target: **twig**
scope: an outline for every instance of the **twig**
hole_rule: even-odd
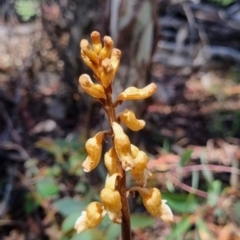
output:
[[[208,193],[205,192],[194,188],[186,184],[181,182],[177,177],[175,177],[176,172],[181,171],[181,173],[184,173],[198,171],[203,171],[206,166],[209,170],[219,172],[229,172],[231,173],[240,175],[240,170],[236,168],[224,166],[210,165],[191,165],[193,166],[179,167],[178,167],[169,171],[168,174],[170,174],[171,179],[175,185],[186,191],[197,195],[201,197],[207,198],[208,197]],[[224,200],[222,198],[217,196],[218,198],[218,202],[220,202]]]

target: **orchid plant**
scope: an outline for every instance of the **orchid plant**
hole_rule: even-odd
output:
[[[112,147],[104,154],[104,162],[108,173],[106,177],[106,181],[105,186],[100,193],[101,202],[93,202],[89,204],[85,211],[82,212],[75,225],[75,229],[80,233],[88,229],[93,228],[99,225],[106,213],[112,222],[117,224],[121,224],[122,234],[122,240],[131,240],[130,214],[128,202],[129,191],[138,191],[142,197],[144,206],[151,215],[156,218],[160,218],[166,222],[173,222],[173,215],[170,207],[166,204],[166,200],[162,200],[160,191],[156,188],[147,188],[147,181],[151,174],[147,167],[148,159],[147,154],[131,143],[121,124],[124,124],[133,131],[138,131],[145,127],[145,121],[137,119],[133,111],[126,109],[117,115],[115,110],[123,101],[144,99],[153,95],[157,89],[156,85],[152,83],[141,89],[137,88],[133,86],[129,87],[117,96],[116,100],[112,100],[112,85],[116,73],[120,65],[121,51],[114,47],[114,43],[111,37],[107,36],[103,37],[103,45],[99,32],[95,31],[91,33],[92,47],[87,39],[83,39],[80,44],[81,52],[81,56],[85,64],[90,67],[93,72],[94,83],[89,75],[85,74],[81,75],[79,79],[79,83],[83,90],[101,103],[106,113],[111,129],[98,132],[95,136],[87,140],[85,145],[87,156],[82,165],[85,172],[89,172],[97,167],[101,159],[102,153],[102,143],[107,136],[112,137]],[[129,171],[136,184],[127,190],[126,186],[126,172]]]

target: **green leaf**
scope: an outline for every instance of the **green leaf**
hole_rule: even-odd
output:
[[[195,224],[196,224],[196,226],[199,231],[199,232],[203,231],[208,234],[209,239],[211,239],[212,236],[211,235],[210,231],[208,227],[203,220],[204,219],[198,219]]]
[[[211,184],[214,179],[213,176],[212,172],[210,171],[207,165],[206,157],[204,152],[202,150],[201,154],[200,159],[203,169],[202,167],[203,171],[202,170],[203,174],[203,175],[205,179],[208,183],[209,184]]]
[[[61,167],[59,166],[60,165],[55,163],[53,166],[47,168],[47,174],[50,176],[56,177],[60,176],[60,175],[62,171],[61,172]]]
[[[164,138],[163,143],[163,150],[167,153],[171,152],[170,151],[170,146],[169,139]]]
[[[192,174],[192,187],[196,189],[198,189],[199,179],[199,172],[197,171],[193,171]]]
[[[118,224],[116,224],[110,223],[108,228],[107,229],[106,233],[105,231],[105,236],[110,240],[119,239],[119,237],[121,233],[121,226]]]
[[[216,205],[218,200],[218,196],[219,196],[222,190],[222,185],[221,181],[217,180],[216,180],[212,182],[211,187],[208,188],[208,203],[210,206],[214,206]]]
[[[71,214],[75,213],[79,213],[79,216],[83,210],[84,210],[87,205],[85,202],[81,202],[72,198],[66,197],[67,198],[63,198],[54,202],[54,205],[58,211],[60,213],[64,216],[69,216]]]
[[[39,204],[30,193],[27,193],[25,196],[24,204],[24,208],[26,213],[29,214],[35,211],[36,209],[39,205]]]
[[[176,190],[175,189],[174,185],[171,180],[167,179],[166,182],[166,186],[168,191],[172,193]]]
[[[182,167],[186,165],[191,159],[191,157],[193,150],[191,149],[186,149],[181,156],[180,162],[180,166],[182,166]]]
[[[72,239],[70,240],[97,240],[95,239],[100,240],[111,240],[106,238],[105,239],[103,232],[102,232],[99,230],[95,228],[96,229],[91,229],[83,232],[79,234],[74,235]]]
[[[195,196],[195,195],[188,194],[170,193],[169,192],[167,193],[162,192],[162,199],[166,199],[167,200],[167,204],[169,205],[171,209],[179,213],[193,213],[196,209],[198,206],[198,202]]]
[[[240,225],[240,201],[238,201],[234,204],[233,209],[234,207],[234,211],[233,211],[236,218],[236,220]]]
[[[76,185],[74,189],[75,191],[81,193],[85,193],[86,192],[88,188],[85,182],[79,181]]]
[[[190,218],[183,218],[172,228],[171,233],[167,238],[167,240],[177,240],[184,239],[183,236],[190,228],[191,226],[192,225],[190,220],[188,219]]]
[[[38,194],[42,196],[43,197],[48,197],[53,196],[59,193],[59,189],[57,185],[55,184],[54,180],[50,178],[46,178],[41,180],[36,183],[36,187]]]
[[[66,217],[61,226],[62,231],[65,233],[74,229],[74,226],[76,221],[81,214],[81,212],[76,212],[74,213],[73,213]]]
[[[145,228],[149,227],[153,225],[155,221],[154,220],[151,216],[143,214],[134,214],[132,215],[131,216],[131,226],[134,228]]]

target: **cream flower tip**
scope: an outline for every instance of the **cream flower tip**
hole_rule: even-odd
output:
[[[173,214],[171,208],[166,204],[167,200],[162,200],[161,208],[162,212],[161,218],[164,222],[171,223],[173,222]]]
[[[125,169],[125,171],[133,170],[131,169],[134,167],[131,167],[127,166]]]
[[[86,211],[82,211],[81,215],[80,216],[76,221],[74,228],[75,230],[76,228],[77,233],[80,233],[87,229],[86,222],[85,224],[86,219],[86,215],[87,215]]]

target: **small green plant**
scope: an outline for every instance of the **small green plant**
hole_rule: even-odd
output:
[[[35,16],[37,12],[37,8],[39,7],[39,1],[37,0],[16,0],[14,7],[15,7],[16,13],[20,16],[21,20],[25,22],[30,20],[31,18]]]

